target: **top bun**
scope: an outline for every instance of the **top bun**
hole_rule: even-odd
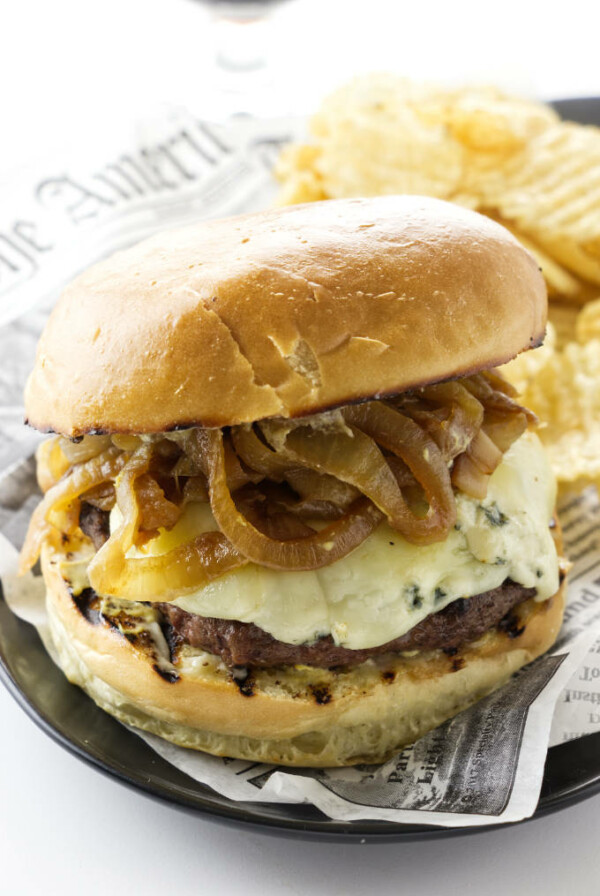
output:
[[[503,227],[476,213],[440,200],[410,196],[336,200],[284,208],[218,221],[210,221],[155,236],[92,267],[65,290],[44,330],[26,390],[27,421],[38,428],[74,437],[91,432],[151,433],[192,425],[219,427],[275,416],[298,417],[370,397],[379,397],[501,364],[543,340],[546,318],[546,293],[543,278],[532,256]]]

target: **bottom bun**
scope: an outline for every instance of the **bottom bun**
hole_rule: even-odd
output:
[[[553,597],[539,604],[531,599],[516,607],[514,623],[507,632],[495,628],[450,656],[439,650],[381,657],[353,668],[332,670],[300,666],[283,666],[253,670],[245,680],[236,680],[218,657],[185,645],[177,647],[171,663],[157,645],[162,636],[156,622],[147,617],[137,626],[122,626],[103,615],[83,613],[59,570],[63,556],[45,548],[42,560],[51,630],[61,667],[70,681],[82,687],[100,707],[125,723],[160,736],[176,744],[216,755],[291,766],[322,767],[381,762],[505,683],[513,673],[546,651],[556,640],[564,610],[565,583]],[[139,621],[132,603],[131,619]]]

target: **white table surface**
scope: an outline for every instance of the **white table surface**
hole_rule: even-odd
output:
[[[498,831],[420,842],[374,845],[319,843],[279,838],[209,822],[151,800],[103,776],[71,756],[34,726],[4,690],[0,690],[0,713],[3,735],[0,741],[0,892],[5,896],[77,896],[195,894],[261,896],[273,894],[358,894],[477,894],[481,896],[597,896],[600,890],[598,840],[600,829],[600,796],[550,816]]]
[[[600,891],[600,796],[540,820],[499,831],[418,843],[363,846],[295,841],[224,827],[152,801],[95,772],[57,746],[32,724],[4,690],[0,690],[0,892],[1,896],[189,893],[256,894],[453,893],[597,896]],[[24,0],[0,5],[0,77],[2,104],[0,152],[0,183],[21,161],[42,156],[47,149],[132,116],[139,107],[162,102],[181,102],[201,108],[206,86],[204,62],[209,52],[205,10],[192,0]],[[576,1],[552,11],[550,4],[511,2],[491,4],[469,2],[405,4],[373,0],[363,4],[333,0],[297,0],[279,13],[294,38],[279,40],[286,68],[275,112],[307,112],[326,87],[346,79],[354,70],[391,69],[407,75],[443,80],[484,80],[542,97],[600,94],[597,41],[600,21],[598,3]]]

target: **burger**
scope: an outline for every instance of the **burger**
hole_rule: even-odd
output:
[[[496,367],[543,340],[546,316],[545,283],[533,259],[503,227],[475,213],[431,198],[389,197],[316,203],[199,224],[157,236],[94,266],[64,291],[42,336],[25,395],[28,423],[52,435],[37,451],[38,479],[45,496],[35,511],[22,553],[23,570],[41,558],[51,633],[66,676],[115,718],[187,747],[218,755],[295,766],[332,766],[381,761],[494,690],[555,642],[563,611],[554,479],[534,430],[535,422]]]

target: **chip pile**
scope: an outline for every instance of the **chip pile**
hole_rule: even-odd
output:
[[[575,319],[575,338],[557,348],[556,332],[550,323],[547,341],[540,349],[521,355],[504,367],[504,372],[518,389],[523,403],[534,411],[542,422],[539,434],[546,447],[562,490],[578,490],[594,482],[600,491],[600,299],[587,304]]]
[[[561,488],[578,490],[594,482],[600,490],[600,224],[600,128],[562,121],[551,108],[536,102],[508,96],[493,87],[452,88],[418,84],[390,75],[370,75],[356,79],[327,98],[310,123],[311,142],[285,147],[275,171],[282,184],[281,205],[332,198],[402,193],[429,195],[464,205],[490,216],[505,226],[535,255],[545,276],[551,301],[548,338],[541,348],[521,356],[505,367],[506,374],[521,391],[522,401],[543,421],[539,433],[549,453]]]
[[[280,158],[275,172],[283,184],[280,200],[284,205],[321,199],[401,193],[428,195],[462,204],[492,216],[513,231],[537,256],[544,271],[551,295],[579,303],[598,296],[600,284],[600,129],[561,121],[553,110],[543,104],[507,96],[491,87],[457,89],[418,85],[390,75],[360,77],[331,95],[311,121],[311,143],[287,146]]]

